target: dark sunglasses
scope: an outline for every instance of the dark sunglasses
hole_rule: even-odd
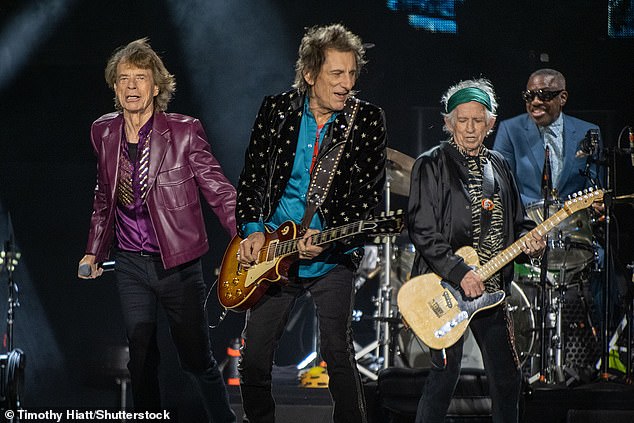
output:
[[[521,95],[525,102],[532,102],[536,95],[539,100],[545,102],[550,101],[556,97],[565,90],[558,90],[552,91],[539,89],[541,90],[534,90],[536,91],[530,90],[522,91]]]

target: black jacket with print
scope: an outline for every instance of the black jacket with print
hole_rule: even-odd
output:
[[[296,152],[305,96],[294,90],[277,95],[265,97],[253,125],[250,142],[245,155],[245,164],[239,180],[236,213],[238,232],[243,237],[242,226],[248,222],[268,221],[278,205],[291,175]],[[318,211],[326,229],[335,227],[367,218],[380,201],[385,179],[386,147],[386,133],[384,112],[379,107],[352,97],[346,101],[345,112],[355,101],[359,102],[358,112],[327,196]],[[335,120],[330,124],[318,158],[341,142],[346,142],[345,135],[349,113],[339,113]]]
[[[473,242],[472,214],[468,189],[468,174],[467,161],[457,149],[448,142],[443,142],[418,157],[413,167],[407,218],[409,236],[416,248],[412,276],[433,272],[458,288],[463,277],[471,268],[455,251],[464,246],[472,246]],[[507,163],[497,151],[488,150],[488,157],[492,161],[496,190],[500,194],[504,212],[504,246],[506,247],[535,227],[535,222],[529,220],[523,207],[515,180]],[[509,264],[502,269],[503,287],[508,294],[513,276],[513,265]],[[522,254],[522,259],[527,260],[526,256]]]

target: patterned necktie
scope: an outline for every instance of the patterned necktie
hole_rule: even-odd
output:
[[[139,168],[138,172],[139,178],[139,182],[140,196],[143,201],[145,200],[147,195],[148,179],[149,162],[150,150],[150,136],[152,131],[150,131],[147,136],[141,150],[141,155],[139,159]]]
[[[561,160],[563,156],[562,145],[558,142],[555,134],[553,130],[549,127],[545,127],[543,131],[544,137],[544,145],[549,147],[550,151],[550,164],[552,177],[552,181],[553,187],[556,187],[558,182],[561,171]]]
[[[150,137],[152,130],[137,144],[139,151],[132,157],[127,154],[121,154],[119,168],[118,195],[118,199],[121,204],[126,206],[134,204],[137,192],[142,203],[146,199],[148,190],[148,177],[150,149]]]

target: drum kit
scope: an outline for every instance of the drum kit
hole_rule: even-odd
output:
[[[515,279],[511,286],[511,293],[506,302],[513,324],[514,340],[525,378],[532,384],[544,370],[540,367],[541,355],[545,353],[547,382],[570,384],[590,371],[600,354],[600,344],[589,314],[588,280],[597,261],[597,250],[592,229],[593,220],[588,210],[584,209],[567,218],[551,231],[548,238],[548,265],[545,287],[541,282],[541,269],[531,265],[515,265]],[[376,380],[381,369],[393,366],[414,367],[429,367],[428,348],[406,326],[402,320],[395,301],[399,288],[410,279],[415,251],[405,231],[401,236],[378,245],[365,245],[366,253],[356,275],[357,305],[364,304],[361,296],[373,295],[367,309],[354,311],[353,319],[357,322],[372,322],[374,335],[367,346],[355,345],[359,371],[370,380]],[[390,197],[393,193],[407,198],[414,158],[388,148],[387,177],[385,197],[386,209],[390,211]],[[467,330],[463,353],[463,367],[482,368],[482,357],[473,336]],[[527,215],[538,224],[543,222],[543,201],[527,206]],[[550,206],[552,215],[562,207],[562,203],[555,202]],[[540,326],[543,318],[545,329],[542,345]],[[542,303],[546,308],[541,313]]]

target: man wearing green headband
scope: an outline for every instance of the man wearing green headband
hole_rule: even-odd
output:
[[[488,150],[483,144],[485,138],[491,131],[495,123],[497,104],[492,86],[487,79],[465,80],[450,88],[443,96],[445,130],[450,137],[418,158],[413,169],[409,200],[408,227],[409,235],[416,249],[412,275],[434,273],[460,291],[464,302],[498,290],[509,292],[513,274],[513,264],[507,265],[487,279],[482,279],[456,251],[465,245],[474,248],[481,264],[488,262],[536,225],[526,217],[514,178],[507,164],[499,153]],[[475,314],[469,324],[481,351],[489,382],[492,406],[493,422],[518,422],[521,372],[506,303],[502,303]],[[416,423],[443,422],[460,374],[464,335],[453,345],[442,350],[430,349],[432,365],[418,406]],[[539,256],[546,244],[536,234],[521,245],[522,251],[529,256]]]

